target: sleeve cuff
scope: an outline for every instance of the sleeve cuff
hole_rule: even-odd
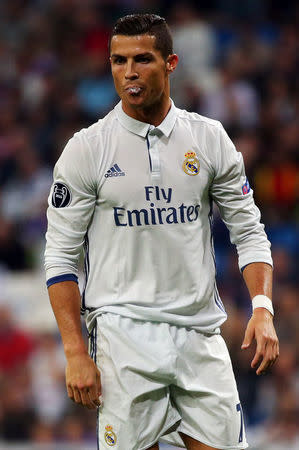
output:
[[[253,264],[256,262],[262,262],[262,263],[270,265],[272,268],[273,266],[274,265],[270,263],[272,262],[266,261],[252,261],[254,262],[250,262],[246,264],[240,268],[241,273],[243,273],[244,270],[248,265]]]
[[[77,283],[78,285],[78,278],[76,275],[72,274],[65,274],[53,277],[49,278],[46,283],[48,289],[51,285],[65,281],[73,281]]]

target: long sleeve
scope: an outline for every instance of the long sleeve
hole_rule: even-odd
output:
[[[239,261],[239,268],[241,269],[248,264],[254,262],[264,262],[272,265],[272,261],[270,249],[270,244],[264,230],[264,225],[260,223],[261,214],[254,202],[253,193],[246,178],[242,154],[236,151],[235,147],[222,126],[220,126],[220,130],[218,150],[214,160],[215,174],[211,190],[211,195],[213,199],[218,206],[221,216],[229,231],[231,242],[236,245]]]
[[[54,168],[54,180],[49,197],[49,205],[47,214],[48,220],[48,230],[46,236],[45,266],[48,286],[52,280],[76,279],[78,271],[78,262],[81,250],[94,209],[96,200],[96,183],[95,168],[88,144],[81,133],[77,133],[67,144]]]

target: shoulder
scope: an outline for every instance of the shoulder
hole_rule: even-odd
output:
[[[201,115],[195,112],[189,112],[185,110],[177,109],[177,125],[180,130],[180,133],[192,136],[194,142],[198,144],[208,160],[212,163],[213,158],[213,154],[217,154],[221,150],[222,142],[222,137],[225,132],[221,122]]]
[[[113,136],[117,125],[117,121],[115,111],[113,110],[103,118],[91,125],[78,131],[70,138],[61,154],[56,166],[62,168],[76,175],[77,173],[80,178],[85,178],[87,185],[88,180],[96,185],[103,161],[108,148],[107,141],[111,135]]]
[[[96,160],[97,162],[105,147],[106,136],[111,135],[111,131],[115,128],[117,121],[115,112],[113,109],[111,112],[91,125],[76,132],[74,134],[67,143],[61,155],[60,159],[65,159],[69,160],[73,158],[86,161],[91,160],[92,165]]]
[[[195,112],[188,112],[188,111],[177,108],[177,116],[179,120],[180,121],[184,122],[196,127],[209,129],[209,130],[213,131],[217,131],[219,132],[223,127],[221,123],[217,120],[212,119],[201,115]]]
[[[105,117],[100,119],[88,127],[82,129],[74,134],[73,138],[75,139],[89,141],[87,142],[92,143],[95,139],[100,138],[107,132],[109,132],[115,127],[117,122],[116,115],[114,110],[111,110]]]
[[[178,119],[177,123],[180,128],[181,126],[182,133],[187,133],[192,136],[197,145],[200,147],[201,152],[204,156],[207,163],[213,170],[218,170],[219,165],[223,159],[228,159],[235,158],[236,151],[232,142],[229,138],[221,122],[201,115],[197,113],[178,109],[177,115]]]

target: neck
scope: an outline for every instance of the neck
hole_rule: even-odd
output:
[[[123,102],[122,107],[125,113],[131,117],[139,121],[151,124],[151,125],[158,126],[164,119],[168,113],[171,106],[171,102],[169,96],[161,99],[157,102],[149,106],[142,106],[137,108],[127,104]]]

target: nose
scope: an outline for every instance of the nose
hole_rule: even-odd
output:
[[[139,76],[137,72],[136,71],[135,66],[133,61],[128,61],[126,67],[125,78],[129,80],[134,80],[138,78]]]

